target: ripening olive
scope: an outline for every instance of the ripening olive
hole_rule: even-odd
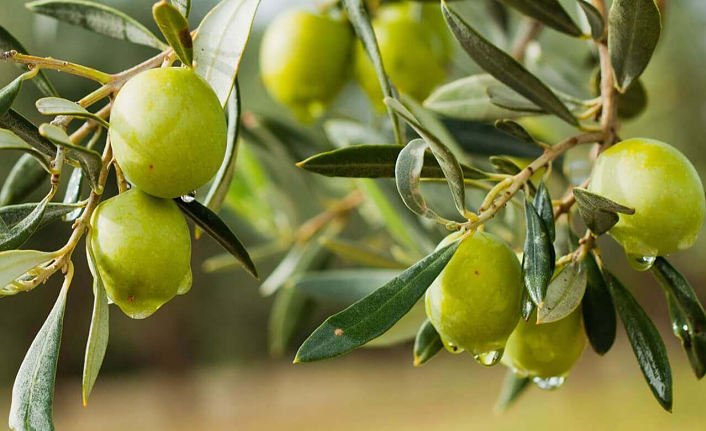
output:
[[[343,87],[347,79],[349,62],[353,39],[352,30],[347,22],[297,9],[293,9],[282,14],[274,20],[265,33],[260,50],[260,70],[265,85],[271,96],[290,109],[300,122],[310,122],[321,115]]]
[[[115,158],[130,182],[145,192],[157,197],[172,198],[184,195],[206,184],[217,172],[225,155],[226,141],[226,121],[220,102],[209,84],[189,69],[169,67],[150,70],[139,74],[127,82],[118,94],[113,105],[110,121],[110,138]]]
[[[519,375],[527,377],[549,378],[566,376],[583,352],[587,344],[587,339],[583,325],[581,308],[580,307],[568,316],[553,323],[536,324],[536,312],[533,313],[528,322],[521,320],[508,340],[502,362],[513,370]]]
[[[136,319],[146,318],[179,293],[185,293],[191,287],[192,277],[190,265],[191,245],[188,226],[176,203],[171,200],[156,198],[135,188],[99,204],[91,218],[90,244],[94,251],[96,268],[102,278],[108,297],[129,316]]]
[[[520,264],[514,252],[498,237],[490,233],[478,231],[462,240],[455,254],[442,272],[426,292],[426,309],[428,317],[447,347],[452,351],[466,350],[475,356],[493,352],[501,352],[508,338],[520,319],[520,305],[522,293]],[[459,232],[450,235],[439,244],[440,248],[459,238]]]
[[[647,258],[666,255],[692,246],[697,237],[706,213],[706,205],[703,186],[695,168],[681,152],[665,143],[649,139],[631,139],[619,143],[603,152],[596,161],[589,190],[625,206],[636,209],[633,215],[619,214],[620,220],[609,232],[623,247],[628,255]]]
[[[421,10],[425,12],[420,16],[414,14],[414,8],[406,4],[382,6],[373,22],[373,26],[386,72],[400,91],[420,101],[426,98],[434,88],[443,82],[447,73],[446,68],[452,48],[447,28],[441,29],[437,19],[431,18],[438,10],[438,5],[429,5],[437,10],[425,7]],[[355,53],[355,68],[356,78],[377,110],[384,111],[383,95],[375,69],[361,43],[357,42]]]

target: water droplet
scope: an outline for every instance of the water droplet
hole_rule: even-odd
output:
[[[485,352],[477,355],[474,355],[474,359],[480,364],[487,367],[497,365],[500,361],[504,353],[504,349],[499,349],[501,350]]]
[[[442,342],[447,351],[454,354],[458,354],[462,352],[464,350],[457,346],[445,339],[445,338],[441,337]]]
[[[646,271],[650,269],[653,265],[656,259],[656,256],[640,256],[629,254],[627,256],[628,261],[632,268],[638,271]]]
[[[552,390],[560,388],[565,382],[565,377],[550,377],[549,378],[535,377],[532,379],[534,384],[541,389],[546,390]]]
[[[197,191],[193,190],[188,193],[188,194],[181,196],[181,200],[186,203],[190,203],[194,201],[196,197],[196,192]]]
[[[187,293],[191,290],[192,284],[192,272],[190,267],[182,280],[177,291],[177,295],[183,295]]]

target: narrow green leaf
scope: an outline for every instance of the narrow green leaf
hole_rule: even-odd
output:
[[[307,339],[298,351],[295,362],[308,362],[331,358],[347,353],[382,335],[411,310],[456,252],[460,242],[456,242],[431,254],[377,290],[338,314],[330,317]]]
[[[619,214],[631,215],[635,213],[635,209],[624,206],[599,195],[590,192],[581,188],[574,188],[573,193],[576,199],[580,215],[588,228],[596,235],[601,235],[609,231],[619,220]]]
[[[384,67],[380,51],[370,18],[366,12],[363,0],[343,0],[349,19],[355,31],[374,67],[380,84],[384,98],[393,98],[397,97],[397,91],[387,74]],[[403,144],[405,140],[405,134],[404,127],[395,113],[391,106],[387,105],[387,110],[395,136],[395,143],[399,144]]]
[[[658,257],[655,261],[652,267],[652,273],[664,289],[672,294],[687,318],[691,329],[696,333],[706,333],[706,313],[703,306],[700,302],[689,282],[663,257]]]
[[[36,108],[41,114],[51,116],[66,115],[94,120],[102,125],[107,129],[109,125],[107,121],[95,114],[90,112],[76,103],[66,99],[55,97],[46,97],[36,101]]]
[[[193,42],[186,17],[176,7],[164,0],[154,4],[152,9],[154,19],[168,43],[172,47],[182,63],[191,69],[193,62]]]
[[[545,113],[545,111],[537,105],[513,90],[502,85],[497,85],[495,86],[490,86],[486,89],[487,95],[491,103],[499,107],[507,110],[535,115]]]
[[[668,302],[669,312],[672,323],[672,328],[675,335],[681,340],[683,349],[694,373],[699,381],[706,373],[706,333],[693,333],[689,325],[689,321],[671,292],[665,291]]]
[[[542,180],[538,188],[534,198],[534,205],[540,217],[544,222],[552,244],[554,242],[556,237],[556,233],[553,209],[552,200],[544,181]]]
[[[420,124],[418,120],[396,99],[385,98],[385,103],[395,111],[399,115],[426,141],[444,173],[451,191],[454,202],[458,211],[462,216],[466,216],[465,199],[465,186],[463,172],[459,163],[453,152],[435,136]]]
[[[506,376],[502,388],[501,392],[496,402],[494,410],[500,413],[505,411],[514,404],[521,395],[530,387],[531,379],[527,377],[518,377],[512,370],[508,369],[506,372]]]
[[[28,52],[21,43],[4,28],[0,24],[0,52],[6,52],[14,50],[20,53],[28,54]],[[40,70],[32,81],[44,96],[51,97],[58,97],[58,94],[44,72]],[[26,70],[24,65],[18,64],[16,65],[23,70]]]
[[[78,168],[74,168],[68,182],[64,198],[63,203],[69,205],[74,204],[80,200],[81,192],[84,176],[82,169]],[[81,215],[83,208],[79,207],[70,212],[65,214],[62,219],[67,222],[71,222],[77,219]]]
[[[671,370],[665,346],[657,330],[649,317],[632,295],[615,276],[605,269],[603,274],[624,326],[636,357],[645,378],[656,399],[664,409],[671,412],[672,406],[672,379]]]
[[[432,358],[443,349],[443,343],[438,333],[429,320],[427,320],[420,328],[415,340],[414,349],[414,366],[420,366],[424,364]]]
[[[587,272],[583,266],[576,263],[571,263],[558,273],[548,285],[544,306],[539,309],[537,315],[537,323],[542,324],[555,322],[562,319],[572,313],[581,304],[587,285]]]
[[[51,312],[30,347],[23,361],[18,373],[13,387],[12,402],[10,410],[9,423],[10,428],[16,431],[53,431],[53,401],[56,372],[63,330],[63,322],[70,279],[70,276],[65,283]]]
[[[381,144],[392,140],[377,130],[362,124],[356,121],[341,119],[331,119],[324,122],[323,128],[328,138],[335,147],[339,149],[364,144]],[[401,145],[396,146],[401,148]]]
[[[525,215],[527,227],[522,266],[522,277],[524,285],[528,292],[533,303],[541,308],[545,300],[549,283],[552,277],[553,262],[551,248],[553,247],[545,224],[530,201],[525,198]]]
[[[614,0],[609,15],[609,38],[608,42],[611,60],[615,74],[617,86],[624,92],[644,71],[649,63],[660,38],[662,25],[660,11],[654,0]]]
[[[64,22],[80,27],[99,34],[162,50],[168,47],[145,27],[141,24],[121,11],[95,2],[82,0],[41,0],[24,4],[32,12],[52,17]]]
[[[532,18],[556,30],[574,37],[582,36],[582,31],[574,22],[568,13],[563,8],[558,0],[498,0],[498,1],[517,10],[523,14]]]
[[[94,253],[89,240],[86,243],[86,253],[88,265],[93,278],[93,284],[94,304],[84,362],[83,377],[82,381],[83,403],[85,407],[101,368],[104,359],[108,344],[109,336],[109,305],[106,291],[99,272],[96,270]]]
[[[14,226],[29,216],[42,202],[12,205],[0,207],[0,217],[8,227]],[[38,230],[51,223],[62,218],[62,217],[76,209],[78,205],[72,204],[52,203],[48,203],[44,212],[44,215],[37,229]]]
[[[40,135],[38,129],[35,125],[11,108],[4,116],[0,117],[0,128],[6,129],[13,132],[25,142],[45,154],[53,157],[56,153],[55,146],[48,140]]]
[[[596,9],[592,4],[587,1],[583,0],[577,0],[579,5],[585,14],[588,22],[591,29],[591,35],[594,40],[599,40],[602,38],[605,31],[605,20],[601,12]]]
[[[233,255],[243,266],[246,271],[255,278],[259,278],[256,267],[245,248],[240,241],[224,221],[219,216],[209,209],[195,200],[191,202],[185,202],[179,198],[173,199],[179,206],[182,211],[186,214],[202,229],[207,233],[227,251]]]
[[[509,175],[515,175],[519,173],[522,169],[513,162],[513,161],[506,157],[502,156],[492,156],[488,158],[495,170],[499,173]]]
[[[341,238],[336,238],[322,237],[319,242],[328,250],[343,260],[361,264],[372,267],[390,269],[398,269],[407,268],[404,264],[383,253],[364,244],[355,242]]]
[[[290,345],[297,332],[302,326],[310,315],[310,312],[314,304],[308,296],[292,286],[287,286],[278,290],[273,304],[270,313],[268,324],[268,336],[269,352],[272,357],[278,358],[282,357]]]
[[[311,172],[330,177],[361,178],[394,178],[396,161],[404,146],[392,144],[363,144],[338,149],[315,155],[297,164],[297,166]],[[444,178],[444,173],[433,154],[425,152],[421,178]],[[472,179],[476,180],[487,179],[488,175],[484,172],[476,168],[462,164],[460,164],[465,179]]]
[[[21,75],[15,79],[6,86],[0,90],[0,117],[6,114],[9,109],[10,109],[21,89],[23,80],[23,76]]]
[[[179,12],[186,18],[188,19],[190,14],[191,6],[191,0],[171,0],[171,3],[178,8]]]
[[[53,260],[57,257],[56,253],[45,252],[30,250],[9,250],[11,251],[0,252],[0,290],[37,266]]]
[[[226,152],[223,162],[216,175],[205,199],[204,204],[210,209],[216,212],[220,210],[227,195],[234,176],[238,155],[241,103],[238,81],[236,80],[234,90],[228,100],[226,107],[228,122],[226,148]]]
[[[73,144],[65,131],[58,127],[44,122],[39,129],[39,133],[43,136],[56,144],[68,148],[70,152],[75,154],[79,161],[92,189],[98,193],[102,193],[102,187],[99,183],[99,178],[103,165],[101,155],[97,152],[88,148]]]
[[[526,142],[539,146],[538,142],[532,136],[523,126],[516,122],[511,120],[497,120],[495,123],[495,127],[505,133]]]
[[[35,160],[47,173],[51,173],[50,161],[46,155],[26,143],[11,131],[3,129],[0,129],[0,150],[14,150],[21,151],[33,157]]]
[[[424,102],[424,106],[430,110],[448,117],[482,122],[516,118],[525,114],[516,111],[502,108],[491,102],[486,90],[491,86],[498,86],[502,84],[489,74],[478,74],[457,80],[437,88]]]
[[[524,321],[528,322],[532,314],[536,310],[536,305],[532,301],[526,288],[523,288],[523,292],[521,302],[521,316]],[[524,256],[523,258],[523,267],[524,265]]]
[[[44,183],[48,176],[48,174],[42,165],[36,162],[36,158],[31,155],[25,153],[16,163],[11,170],[3,184],[0,194],[0,207],[16,204],[23,201],[25,199],[40,186]]]
[[[602,273],[593,255],[589,253],[585,258],[583,264],[587,274],[587,286],[582,305],[584,324],[588,338],[594,351],[600,355],[606,354],[611,348],[615,341],[617,329],[617,321],[615,307]]]
[[[224,0],[205,16],[200,25],[194,40],[194,53],[195,71],[212,86],[223,106],[225,106],[235,82],[244,50],[247,44],[255,14],[260,0]]]
[[[421,171],[422,171],[424,163],[424,155],[426,150],[430,145],[422,139],[415,139],[405,146],[399,154],[396,164],[395,171],[397,190],[406,206],[413,212],[419,215],[444,224],[448,223],[449,221],[438,215],[428,207],[419,189]]]
[[[517,61],[484,38],[472,28],[459,16],[449,8],[446,1],[442,0],[442,11],[448,25],[463,48],[474,61],[482,68],[503,83],[548,112],[557,116],[572,125],[578,125],[578,121],[552,90],[528,71]]]
[[[34,233],[42,220],[48,201],[48,196],[23,220],[15,225],[5,234],[0,236],[0,252],[17,249],[23,245]]]

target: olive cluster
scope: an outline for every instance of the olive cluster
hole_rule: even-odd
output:
[[[226,121],[220,102],[209,84],[188,68],[165,67],[144,72],[129,80],[115,98],[111,114],[109,136],[115,160],[133,188],[100,204],[92,216],[89,242],[95,256],[95,265],[109,298],[132,318],[146,318],[176,295],[185,293],[190,289],[192,281],[190,264],[191,246],[189,230],[184,217],[173,199],[186,195],[204,185],[215,175],[224,157],[226,146]]]
[[[376,109],[384,110],[383,96],[374,67],[361,43],[356,41],[348,21],[301,10],[288,10],[274,20],[264,36],[260,54],[260,69],[265,86],[273,97],[291,110],[300,121],[309,122],[321,115],[331,103],[347,82],[351,70]],[[372,23],[386,71],[399,91],[419,100],[426,98],[434,88],[444,81],[453,48],[453,41],[444,21],[438,4],[413,4],[408,1],[380,6]]]

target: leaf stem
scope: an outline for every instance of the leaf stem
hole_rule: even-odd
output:
[[[49,69],[68,73],[93,80],[106,85],[112,79],[111,75],[92,68],[73,63],[67,61],[54,59],[50,57],[38,57],[19,53],[15,50],[11,50],[0,54],[0,59],[8,62],[27,65],[31,69],[38,67],[42,69]]]

